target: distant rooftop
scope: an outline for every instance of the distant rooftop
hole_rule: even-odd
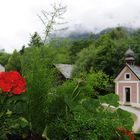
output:
[[[73,65],[67,64],[54,64],[57,69],[64,75],[64,77],[68,79],[71,78],[73,67]]]

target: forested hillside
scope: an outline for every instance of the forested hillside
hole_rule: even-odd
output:
[[[50,57],[51,61],[55,64],[58,63],[62,63],[75,65],[75,69],[73,73],[77,74],[80,72],[88,72],[91,70],[98,71],[102,71],[104,72],[111,77],[116,75],[121,68],[124,64],[124,54],[128,47],[131,47],[134,52],[135,52],[136,64],[140,65],[140,29],[134,30],[122,27],[116,27],[118,28],[113,28],[104,30],[97,34],[91,33],[79,33],[71,34],[68,36],[63,38],[58,36],[56,37],[52,37],[49,42],[44,46],[45,50],[45,54]],[[0,63],[5,66],[7,71],[17,69],[15,70],[21,71],[20,64],[21,66],[20,57],[27,54],[23,52],[30,52],[34,50],[34,48],[41,48],[43,44],[43,43],[40,36],[36,33],[34,34],[33,34],[29,43],[29,45],[21,47],[23,48],[18,52],[15,50],[12,54],[8,54],[4,52],[0,52]]]

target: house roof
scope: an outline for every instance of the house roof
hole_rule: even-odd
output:
[[[126,63],[126,64],[121,70],[117,76],[116,76],[114,81],[116,81],[118,78],[121,72],[127,67],[131,70],[129,71],[133,71],[132,72],[140,81],[140,66],[132,65],[130,65]]]
[[[140,81],[140,66],[138,66],[126,64],[131,71],[132,71],[136,76]]]
[[[64,77],[68,79],[71,78],[73,67],[73,65],[67,64],[54,64],[57,69],[64,75]]]
[[[5,71],[5,67],[0,64],[0,71],[3,72]]]

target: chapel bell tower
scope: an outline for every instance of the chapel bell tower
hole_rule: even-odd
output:
[[[130,65],[134,65],[135,58],[135,54],[134,53],[131,49],[130,46],[129,48],[125,53],[125,62]]]

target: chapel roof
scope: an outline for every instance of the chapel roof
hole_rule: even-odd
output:
[[[135,55],[133,51],[129,46],[129,48],[125,53],[125,57],[134,57],[134,55]]]
[[[132,72],[136,75],[139,80],[140,78],[140,66],[132,65],[126,64]]]

